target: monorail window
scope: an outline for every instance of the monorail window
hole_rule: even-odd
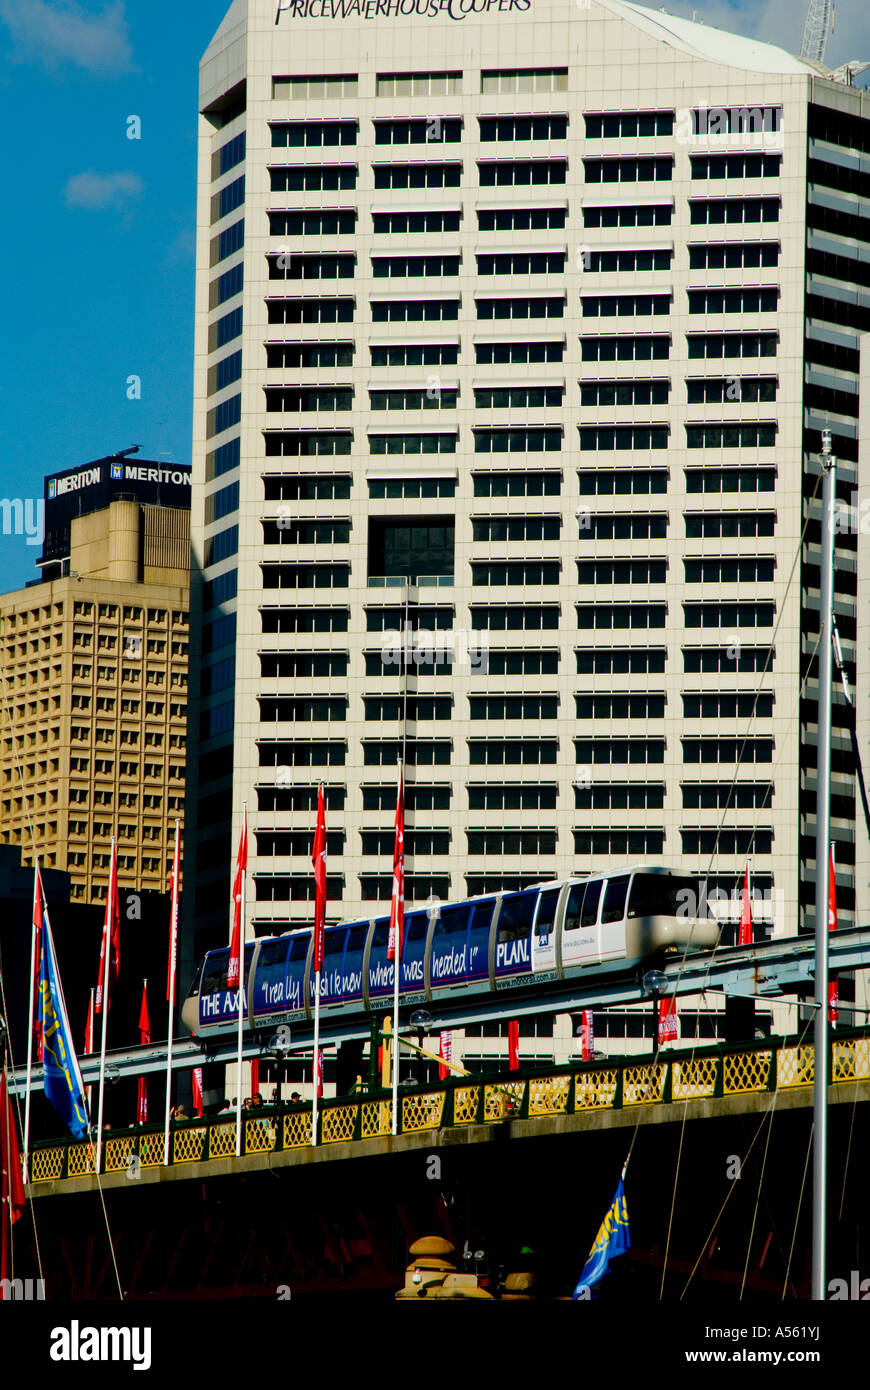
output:
[[[664,874],[636,874],[633,878],[628,906],[628,917],[657,915],[686,918],[709,917],[713,916],[705,895],[701,895],[699,882],[696,878]]]
[[[340,929],[325,932],[324,957],[341,956],[344,948],[346,929]]]
[[[535,890],[505,896],[502,900],[498,922],[498,942],[524,938],[529,935],[535,906],[539,894]]]
[[[361,953],[363,949],[368,928],[368,923],[351,928],[346,953],[348,957]]]
[[[620,921],[624,918],[627,894],[630,876],[625,874],[608,880],[606,889],[602,914],[602,923],[608,923]]]
[[[479,932],[488,932],[491,926],[494,906],[494,899],[483,902],[475,903],[470,930],[473,934]]]
[[[565,920],[564,931],[572,931],[584,927],[594,926],[597,922],[602,883],[598,878],[586,882],[573,885],[570,891]]]
[[[188,993],[188,998],[196,996],[199,991],[199,986],[202,975],[205,962],[202,959],[197,965],[195,974]]]
[[[225,948],[219,951],[209,953],[206,959],[201,990],[202,995],[212,994],[226,989],[229,958],[229,949]],[[245,980],[249,979],[251,962],[253,957],[254,942],[245,946],[245,959],[244,964]]]
[[[258,978],[260,972],[279,963],[283,965],[287,955],[288,943],[287,937],[283,937],[270,941],[262,942],[257,967]]]
[[[291,962],[304,961],[307,957],[310,938],[308,934],[295,936],[292,941],[289,959]]]
[[[537,938],[549,937],[553,930],[560,889],[556,889],[541,893],[535,925],[535,934]]]
[[[436,940],[449,935],[464,935],[467,929],[468,911],[468,903],[457,906],[443,908],[439,911],[433,936]]]
[[[413,915],[406,920],[403,936],[405,944],[420,940],[425,939],[428,928],[428,913],[422,912]]]

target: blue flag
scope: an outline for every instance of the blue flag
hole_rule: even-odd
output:
[[[43,1041],[43,1074],[45,1094],[77,1140],[87,1136],[88,1126],[82,1079],[73,1045],[55,958],[53,941],[47,912],[44,916],[40,958],[39,1010]]]
[[[607,1273],[610,1260],[628,1251],[631,1247],[626,1200],[624,1193],[624,1174],[620,1179],[613,1201],[603,1221],[571,1300],[579,1300],[584,1289],[588,1289],[602,1280]]]

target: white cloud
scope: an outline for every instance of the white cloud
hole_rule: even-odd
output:
[[[65,200],[69,208],[125,210],[130,202],[141,195],[143,187],[141,178],[136,173],[122,172],[100,174],[92,169],[70,177],[65,187]]]
[[[66,61],[91,72],[113,75],[133,70],[131,45],[129,41],[123,0],[110,0],[98,14],[88,10],[74,0],[0,0],[0,18],[6,25],[15,46],[15,56],[22,61],[38,61],[51,69]]]

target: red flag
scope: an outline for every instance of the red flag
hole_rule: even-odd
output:
[[[251,1094],[252,1098],[259,1090],[259,1060],[255,1058],[250,1061],[250,1072]]]
[[[678,1035],[677,1028],[676,997],[660,998],[659,1005],[658,1036],[658,1044],[676,1040]]]
[[[509,1070],[514,1071],[519,1069],[519,1024],[517,1020],[511,1020],[508,1025],[509,1057]]]
[[[828,919],[829,931],[835,931],[837,927],[837,916],[835,872],[834,846],[832,841],[830,851],[829,874],[829,902]],[[835,1024],[838,1020],[839,1013],[838,976],[834,974],[829,979],[829,990],[828,1021]]]
[[[323,787],[321,782],[318,792],[317,822],[312,854],[315,882],[315,908],[313,969],[316,973],[322,969],[324,953],[324,936],[326,905],[326,843],[325,810]]]
[[[738,939],[738,945],[748,945],[753,944],[753,928],[749,880],[749,871],[747,863],[745,874],[742,909]]]
[[[452,1030],[442,1030],[440,1033],[440,1054],[447,1062],[452,1060]],[[439,1063],[439,1079],[442,1080],[448,1077],[450,1073],[450,1068]]]
[[[120,948],[119,931],[120,919],[118,895],[117,866],[117,848],[113,839],[111,853],[109,882],[107,892],[104,928],[101,940],[101,951],[95,1005],[96,1014],[102,1013],[103,991],[105,986],[107,1012],[110,1007],[112,981],[118,977],[120,962]],[[107,939],[110,939],[109,968],[106,974],[106,955]]]
[[[403,945],[404,915],[404,813],[403,770],[400,763],[399,770],[398,791],[395,827],[393,877],[390,920],[387,955],[388,960],[396,959],[401,960]]]
[[[37,1062],[43,1062],[43,1044],[41,1020],[41,1010],[39,1006],[39,997],[44,916],[44,906],[43,891],[38,861],[35,867],[33,924],[34,936],[33,1024],[34,1040]]]
[[[594,1038],[593,1015],[592,1010],[584,1010],[582,1015],[581,1036],[581,1055],[583,1061],[592,1060],[594,1053]]]
[[[170,878],[170,931],[166,997],[168,1003],[172,1000],[172,982],[176,961],[180,874],[180,824],[176,822],[173,862]],[[171,1031],[172,1019],[169,1025]]]
[[[93,1045],[94,1029],[94,989],[92,988],[90,992],[90,999],[85,1031],[84,1048],[85,1055],[92,1053],[94,1049]],[[90,1108],[92,1103],[92,1094],[93,1088],[91,1084],[87,1084],[86,1091],[88,1108]]]
[[[146,1045],[151,1043],[151,1034],[150,1021],[147,1000],[147,981],[143,981],[143,988],[138,1026],[140,1034],[140,1044]],[[137,1121],[142,1124],[147,1123],[148,1116],[147,1081],[145,1076],[140,1076],[138,1080],[137,1113]]]
[[[319,1098],[323,1093],[323,1049],[319,1048],[317,1052],[316,1065],[316,1093]]]
[[[227,988],[239,988],[240,978],[241,923],[243,887],[247,864],[247,818],[245,809],[238,851],[236,871],[233,889],[233,923],[227,979]]]
[[[0,1220],[5,1224],[8,1211],[11,1226],[19,1219],[26,1205],[18,1138],[8,1092],[7,1076],[5,1070],[0,1075]],[[5,1253],[6,1242],[4,1230],[3,1244]]]
[[[192,1097],[193,1111],[196,1116],[202,1116],[203,1112],[202,1071],[201,1066],[193,1069],[192,1074]]]

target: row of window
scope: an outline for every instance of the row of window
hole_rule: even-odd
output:
[[[776,287],[688,290],[688,314],[747,314],[776,312],[780,294]],[[268,299],[268,323],[320,323],[353,322],[356,300],[351,296],[308,297]],[[475,293],[474,302],[477,320],[544,318],[564,318],[567,300],[565,294],[531,294],[491,298]],[[372,322],[402,322],[457,321],[461,297],[438,298],[433,296],[408,299],[372,299],[369,304]],[[583,317],[649,317],[669,315],[673,296],[668,292],[652,294],[582,295],[580,303]],[[240,375],[240,353],[225,363],[239,359],[239,371],[223,379],[223,386]],[[215,376],[209,390],[220,389],[221,377]]]
[[[629,765],[664,764],[666,739],[614,738],[599,736],[572,739],[577,763],[582,766],[624,764]],[[469,765],[540,765],[558,763],[559,738],[469,739],[467,743]],[[682,737],[682,763],[767,763],[773,760],[774,739],[770,738],[712,738]],[[408,766],[449,766],[452,761],[452,740],[389,739],[385,740],[363,740],[363,761],[366,766],[394,766],[402,754]],[[258,742],[259,767],[310,766],[345,766],[347,745],[344,740],[318,741],[297,740],[293,742]]]
[[[475,454],[561,452],[564,443],[561,426],[505,426],[496,428],[473,427]],[[581,452],[599,452],[668,450],[670,429],[664,425],[578,426]],[[778,426],[774,423],[749,423],[686,425],[686,449],[747,449],[774,448]],[[351,454],[353,438],[351,430],[319,431],[285,431],[265,432],[265,456],[338,456]],[[368,433],[369,451],[372,455],[406,455],[453,454],[457,451],[458,435],[455,429],[447,431]]]
[[[616,720],[635,719],[652,720],[665,718],[666,700],[665,694],[645,693],[575,694],[575,715],[577,719]],[[365,722],[428,722],[452,720],[454,713],[452,697],[444,695],[412,695],[405,698],[398,696],[364,696]],[[770,692],[683,693],[682,697],[684,718],[772,718],[774,697]],[[473,721],[555,720],[559,716],[559,697],[555,695],[473,696],[469,697],[469,718]],[[347,697],[261,697],[260,701],[260,722],[346,722],[348,715]]]

